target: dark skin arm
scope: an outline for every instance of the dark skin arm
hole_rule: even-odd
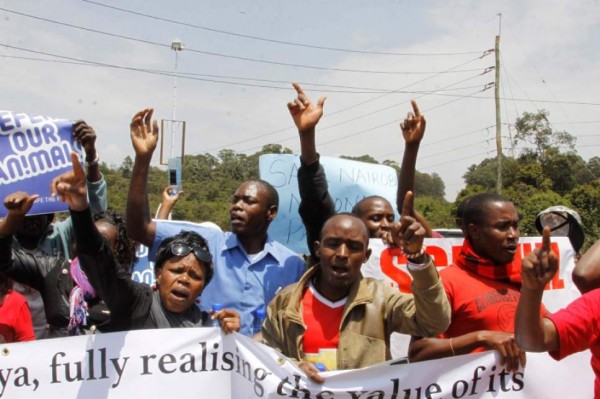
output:
[[[292,84],[297,93],[297,98],[287,104],[288,109],[298,130],[300,138],[301,150],[301,157],[303,162],[308,165],[314,163],[317,159],[317,154],[315,140],[315,128],[323,114],[323,108],[326,98],[321,96],[316,105],[311,102],[297,82]]]
[[[328,191],[323,169],[318,163],[318,156],[315,141],[315,128],[323,114],[323,106],[326,98],[322,96],[314,106],[298,83],[292,83],[297,94],[297,98],[288,103],[288,109],[298,130],[300,140],[302,165],[298,172],[298,184],[301,201],[298,210],[306,229],[307,243],[311,253],[311,262],[317,262],[318,258],[312,245],[318,238],[321,228],[327,219],[335,213],[335,205]]]
[[[421,114],[416,101],[411,100],[413,111],[408,113],[407,117],[400,125],[405,143],[404,155],[402,161],[397,194],[397,209],[401,210],[405,195],[409,191],[414,191],[415,174],[417,157],[420,144],[424,136],[426,125],[425,117]]]
[[[503,332],[482,330],[473,332],[460,336],[449,339],[441,338],[428,338],[412,337],[409,347],[409,358],[411,362],[435,359],[470,353],[477,348],[483,347],[489,350],[497,350],[501,356],[500,364],[506,366],[507,371],[513,371],[518,369],[520,364],[524,367],[526,363],[526,359],[525,352],[520,349],[517,345],[513,334]]]
[[[594,289],[600,287],[600,240],[599,240],[587,250],[583,256],[578,260],[573,271],[572,276],[573,281],[582,294]]]
[[[178,191],[176,194],[172,195],[169,193],[177,187],[175,186],[168,186],[163,190],[162,195],[162,200],[160,208],[157,215],[156,219],[168,219],[170,213],[173,208],[178,201],[184,193],[183,191]]]
[[[24,218],[31,208],[34,202],[39,196],[38,194],[29,196],[26,192],[15,192],[6,196],[4,200],[4,205],[8,212],[6,216],[0,220],[0,237],[8,237],[14,234],[18,230],[22,223]]]
[[[86,162],[92,162],[96,160],[97,154],[95,144],[97,136],[95,130],[83,120],[79,120],[73,123],[73,137],[82,144],[85,154],[85,158]],[[87,180],[91,182],[98,182],[102,177],[100,172],[99,163],[88,166],[87,175]]]
[[[136,154],[131,179],[127,201],[127,205],[126,214],[128,222],[128,234],[132,239],[141,243],[151,248],[154,240],[156,229],[156,223],[151,219],[149,207],[147,184],[151,158],[157,144],[159,130],[157,121],[152,119],[153,113],[153,109],[144,109],[134,115],[130,125],[131,137],[132,143]]]
[[[559,350],[559,343],[558,334],[555,326],[550,320],[540,316],[541,302],[545,286],[551,281],[558,268],[558,259],[555,253],[551,250],[550,241],[550,229],[546,226],[542,232],[543,240],[542,247],[531,252],[522,262],[522,287],[515,320],[515,334],[519,345],[526,350],[534,352],[555,351]]]
[[[423,246],[424,239],[426,234],[425,228],[418,222],[414,216],[414,196],[412,191],[408,191],[403,199],[400,221],[392,228],[393,245],[401,248],[404,253],[410,254],[414,254],[419,252]],[[412,260],[417,264],[422,264],[428,262],[428,255],[424,254],[419,258]],[[420,281],[415,280],[414,283],[417,288],[427,288],[431,285],[428,284],[424,286]]]

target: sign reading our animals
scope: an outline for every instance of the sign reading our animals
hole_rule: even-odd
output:
[[[0,111],[0,199],[15,191],[24,191],[30,194],[36,194],[41,195],[34,204],[29,214],[40,214],[67,210],[67,206],[58,199],[50,195],[50,184],[53,178],[72,169],[70,154],[72,150],[81,155],[82,151],[81,145],[72,139],[72,121],[41,116],[34,116],[23,113],[8,111]],[[5,207],[0,207],[0,217],[7,213]]]

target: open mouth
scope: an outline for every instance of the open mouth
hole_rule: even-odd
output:
[[[505,250],[510,253],[513,254],[515,254],[517,252],[518,246],[516,245],[511,245],[506,247],[505,246]]]
[[[243,218],[239,215],[235,214],[231,213],[233,214],[230,214],[230,221],[233,223],[239,223],[243,221]]]
[[[189,293],[186,291],[184,290],[174,289],[170,292],[172,296],[179,300],[187,300],[189,296]]]
[[[333,266],[331,269],[334,276],[338,278],[345,278],[349,273],[349,269],[346,267]]]

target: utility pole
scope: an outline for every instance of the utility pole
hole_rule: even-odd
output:
[[[171,125],[171,139],[170,158],[175,158],[175,144],[176,134],[174,126],[176,119],[177,90],[178,64],[178,53],[183,50],[184,47],[182,41],[176,38],[172,41],[171,48],[174,51],[175,55],[174,80],[173,93],[173,100],[172,119],[173,123]]]
[[[495,99],[496,121],[496,135],[497,157],[497,179],[496,192],[500,194],[502,187],[502,165],[503,161],[502,146],[501,128],[500,93],[500,44],[501,22],[501,14],[498,14],[500,22],[499,23],[499,32],[495,39]]]

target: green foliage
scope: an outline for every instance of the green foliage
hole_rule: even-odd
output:
[[[253,155],[239,154],[232,150],[221,150],[218,155],[206,154],[185,155],[183,165],[183,186],[184,194],[173,210],[173,218],[177,220],[187,220],[197,222],[212,221],[225,230],[229,230],[229,205],[233,194],[239,185],[245,180],[258,178],[258,160],[261,154],[291,154],[291,150],[278,144],[269,144]],[[441,178],[436,174],[431,175],[417,172],[416,187],[417,208],[430,219],[433,227],[446,226],[453,220],[450,212],[451,204],[443,199],[445,187]],[[101,164],[101,170],[107,182],[111,207],[124,213],[133,163],[132,157],[127,157],[118,168],[110,168],[105,164]],[[158,168],[152,167],[149,172],[148,185],[148,193],[151,212],[153,216],[162,198],[162,191],[168,185],[166,172]],[[347,159],[352,159],[377,164],[376,160],[367,154],[360,157],[341,157]],[[387,164],[399,170],[398,164],[386,160]]]
[[[531,153],[540,159],[544,158],[547,150],[554,148],[566,147],[569,151],[574,151],[574,146],[576,141],[575,137],[564,131],[554,131],[550,125],[548,118],[549,114],[547,110],[540,110],[535,113],[524,112],[522,116],[517,119],[515,125],[517,131],[514,138],[514,144],[528,144],[533,145],[533,148],[527,148],[525,152]]]
[[[371,156],[370,155],[354,156],[345,156],[343,155],[339,158],[353,160],[363,162],[374,164],[379,164],[379,162]]]
[[[434,197],[439,199],[443,199],[445,195],[445,186],[443,181],[439,175],[435,173],[431,174],[417,172],[416,170],[415,175],[415,193],[416,197]]]
[[[521,220],[521,235],[538,235],[534,225],[535,218],[540,211],[554,205],[563,205],[572,208],[581,215],[586,235],[585,248],[600,238],[600,176],[600,157],[595,157],[586,162],[574,151],[575,138],[565,131],[554,131],[549,123],[547,111],[543,110],[534,113],[525,112],[516,122],[517,131],[513,144],[524,144],[525,146],[516,158],[508,157],[503,158],[502,194],[511,199],[517,207]],[[482,192],[495,192],[497,177],[497,162],[495,158],[484,159],[480,164],[470,166],[464,177],[466,185],[457,198],[455,205],[467,196]]]
[[[432,228],[456,228],[455,221],[453,214],[453,204],[444,200],[445,199],[438,197],[426,196],[422,197],[418,196],[415,199],[415,209],[422,214],[429,223]]]
[[[565,199],[556,193],[549,191],[543,191],[529,190],[526,195],[517,195],[517,193],[508,193],[507,197],[512,198],[519,213],[520,221],[520,227],[521,235],[526,236],[536,236],[540,235],[535,226],[535,218],[539,212],[551,206],[558,205],[563,205],[569,207],[573,206]]]
[[[566,196],[573,205],[573,209],[579,213],[582,219],[586,236],[584,247],[585,248],[594,243],[600,236],[600,180],[597,179],[588,184],[579,186],[574,189]]]
[[[496,189],[497,173],[497,167],[498,163],[496,158],[487,158],[478,165],[471,165],[463,177],[465,180],[467,187],[473,185],[485,187],[487,191],[491,191]],[[518,178],[519,163],[513,157],[504,157],[502,162],[503,170],[503,184],[505,187],[513,184]]]
[[[592,180],[596,179],[600,179],[600,157],[593,157],[588,161],[587,165],[587,169],[590,173]]]

